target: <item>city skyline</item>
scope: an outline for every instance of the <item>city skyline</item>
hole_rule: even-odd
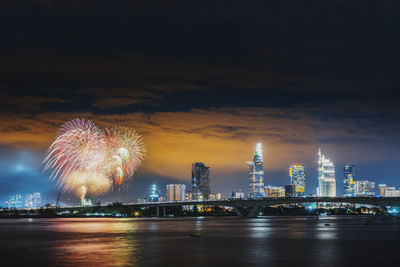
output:
[[[255,147],[254,154],[254,161],[249,163],[250,169],[248,197],[254,198],[264,197],[303,196],[307,196],[304,189],[306,178],[305,165],[293,164],[289,165],[289,176],[290,182],[287,184],[264,184],[263,157],[262,143],[258,142]],[[196,162],[192,164],[191,186],[190,197],[184,196],[186,192],[186,184],[167,184],[165,192],[159,187],[157,183],[151,183],[147,185],[147,193],[143,193],[137,200],[146,199],[147,201],[154,202],[167,200],[168,201],[179,201],[185,199],[189,199],[193,200],[200,199],[215,199],[215,194],[222,195],[209,187],[211,182],[210,174],[211,167],[207,166],[201,162]],[[375,181],[362,180],[356,179],[355,170],[355,165],[347,163],[343,169],[343,183],[344,187],[343,196],[396,196],[400,195],[400,188],[398,189],[394,186],[386,186],[386,184],[380,184],[375,188]],[[330,174],[331,170],[335,168],[335,164],[325,157],[319,147],[318,154],[318,166],[317,187],[308,190],[312,191],[316,189],[317,194],[311,193],[307,194],[312,195],[322,194],[319,190],[320,182],[320,178]],[[258,174],[262,182],[262,193],[258,195],[251,194],[253,179],[255,174]],[[26,199],[30,194],[25,195],[18,193],[9,197],[4,203],[10,207],[10,203],[15,202],[15,198]],[[334,187],[334,193],[330,196],[336,196],[337,184],[336,185],[335,173],[332,174],[335,180]],[[228,197],[236,198],[237,191],[231,191]],[[256,161],[261,164],[256,173],[254,170]],[[55,201],[47,199],[47,203],[55,205]],[[352,184],[351,195],[346,190]],[[197,194],[193,194],[197,187],[201,188]],[[61,190],[58,196],[57,205],[60,200]],[[176,200],[176,194],[183,194]],[[242,197],[247,195],[240,190]],[[20,204],[13,206],[24,207],[24,205]],[[234,184],[231,188],[237,188]],[[329,191],[333,189],[324,189]],[[328,174],[320,174],[325,172]],[[212,198],[207,197],[212,195]],[[93,199],[100,199],[98,197]]]
[[[0,83],[0,198],[6,198],[10,193],[41,190],[44,196],[55,199],[59,192],[55,184],[48,181],[49,173],[42,173],[41,163],[61,124],[76,118],[87,118],[103,129],[116,124],[136,129],[144,138],[149,154],[129,186],[102,198],[108,200],[124,200],[141,197],[150,180],[161,184],[188,182],[192,162],[204,162],[213,167],[213,189],[226,195],[238,188],[226,188],[226,184],[233,184],[245,191],[248,186],[248,166],[244,163],[252,159],[252,148],[260,141],[264,146],[264,170],[267,184],[286,184],[288,166],[292,163],[301,163],[307,167],[306,193],[316,186],[315,152],[320,146],[336,166],[337,179],[342,176],[342,166],[349,162],[357,165],[359,177],[399,186],[400,114],[397,70],[398,44],[396,26],[388,27],[399,18],[390,5],[366,3],[362,6],[355,3],[326,3],[322,13],[296,3],[294,9],[276,12],[276,3],[257,3],[217,2],[209,10],[200,3],[185,4],[169,10],[135,1],[117,1],[110,10],[95,1],[85,1],[84,7],[57,1],[22,1],[1,2],[3,24],[8,26],[0,51],[3,61]],[[338,194],[342,194],[343,186],[337,186]],[[344,6],[350,12],[341,16]]]

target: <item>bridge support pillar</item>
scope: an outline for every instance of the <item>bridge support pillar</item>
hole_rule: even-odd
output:
[[[261,209],[261,206],[255,205],[255,206],[251,208],[247,216],[249,218],[254,218],[258,217],[259,213]]]
[[[156,216],[159,217],[160,216],[160,212],[159,208],[161,207],[157,206],[156,209]]]
[[[245,215],[246,213],[245,209],[242,207],[234,207],[234,210],[239,217],[242,218],[247,216]]]
[[[161,213],[163,213],[162,216],[165,217],[166,217],[166,207],[164,207],[166,206],[162,207],[163,212]]]
[[[258,217],[258,213],[260,212],[261,208],[262,207],[257,205],[255,206],[246,208],[244,207],[234,207],[234,210],[239,217],[244,218],[254,218]]]

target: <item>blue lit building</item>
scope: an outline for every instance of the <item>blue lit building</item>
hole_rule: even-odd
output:
[[[148,197],[150,202],[157,202],[159,201],[160,193],[160,192],[157,185],[156,184],[152,184],[149,189]]]
[[[14,208],[19,209],[23,208],[32,209],[40,208],[41,206],[41,194],[37,192],[33,193],[24,195],[18,194],[10,196],[8,202],[8,208]]]
[[[249,163],[249,197],[254,198],[258,198],[263,197],[265,196],[264,183],[263,159],[262,156],[262,144],[257,142],[254,157],[254,161],[250,162]]]
[[[344,170],[344,196],[350,197],[354,197],[355,195],[355,171],[355,166],[353,165],[345,165]]]

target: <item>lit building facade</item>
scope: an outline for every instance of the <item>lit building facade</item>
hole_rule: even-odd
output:
[[[36,193],[28,194],[25,197],[25,208],[40,208],[41,206],[41,194],[37,192]]]
[[[331,161],[322,154],[320,149],[319,148],[318,157],[319,155],[318,166],[318,188],[317,192],[318,196],[323,197],[335,197],[336,195],[336,189],[335,170],[333,162]]]
[[[262,145],[261,143],[257,143],[256,145],[254,157],[254,161],[250,162],[249,163],[249,197],[254,198],[258,198],[263,197],[265,196],[264,181],[263,160],[262,155]]]
[[[16,209],[22,208],[33,209],[42,207],[41,206],[41,194],[37,192],[36,193],[26,194],[27,195],[18,194],[10,196],[8,202],[8,208],[18,208]]]
[[[16,194],[9,197],[8,206],[8,208],[16,208],[16,209],[20,208],[24,208],[25,203],[24,196],[20,194]]]
[[[210,200],[221,200],[222,196],[221,193],[216,193],[218,194],[210,194],[209,197]]]
[[[265,197],[275,198],[284,197],[285,197],[285,191],[284,187],[277,187],[269,185],[267,186],[265,186]]]
[[[192,199],[195,200],[208,200],[211,192],[210,187],[210,174],[211,168],[206,166],[205,165],[205,164],[201,162],[197,162],[192,164]]]
[[[303,165],[292,165],[289,167],[289,171],[290,183],[294,185],[294,187],[295,185],[296,195],[300,197],[305,195],[305,166]]]
[[[345,165],[344,170],[344,196],[349,197],[354,197],[355,195],[355,191],[354,193],[355,187],[355,176],[356,178],[355,171],[355,166],[353,165]]]
[[[169,201],[184,201],[186,197],[186,185],[184,184],[168,184],[170,185],[166,185],[166,200]]]
[[[148,197],[150,202],[158,202],[160,197],[160,192],[157,185],[156,184],[152,184],[149,189],[149,193]]]
[[[374,193],[375,187],[375,182],[373,182],[366,180],[362,180],[364,181],[355,181],[354,190],[354,196],[359,197],[371,197],[375,196],[375,191]]]
[[[385,184],[380,184],[378,185],[379,193],[380,197],[400,197],[400,189],[396,189],[395,187],[389,187]]]
[[[245,197],[245,195],[243,191],[241,190],[237,191],[232,191],[231,196],[231,198],[240,199],[244,199]]]

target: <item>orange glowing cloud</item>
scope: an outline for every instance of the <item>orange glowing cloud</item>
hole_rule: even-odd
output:
[[[264,163],[266,171],[285,170],[289,164],[294,162],[299,163],[313,160],[319,140],[331,136],[338,138],[358,138],[361,134],[351,123],[325,122],[321,125],[320,119],[311,112],[299,112],[294,110],[270,108],[223,108],[207,110],[193,110],[186,112],[158,112],[151,114],[137,113],[106,115],[97,115],[89,113],[44,113],[33,116],[28,114],[9,114],[1,119],[0,134],[1,144],[12,146],[28,146],[45,150],[52,141],[60,124],[75,117],[86,117],[93,120],[102,127],[108,127],[114,124],[132,127],[143,135],[148,148],[148,156],[141,171],[182,179],[188,179],[192,162],[201,161],[212,167],[214,172],[232,172],[246,170],[246,161],[251,160],[255,142],[262,142],[264,146]],[[339,145],[335,148],[349,154],[354,153],[344,145]]]

